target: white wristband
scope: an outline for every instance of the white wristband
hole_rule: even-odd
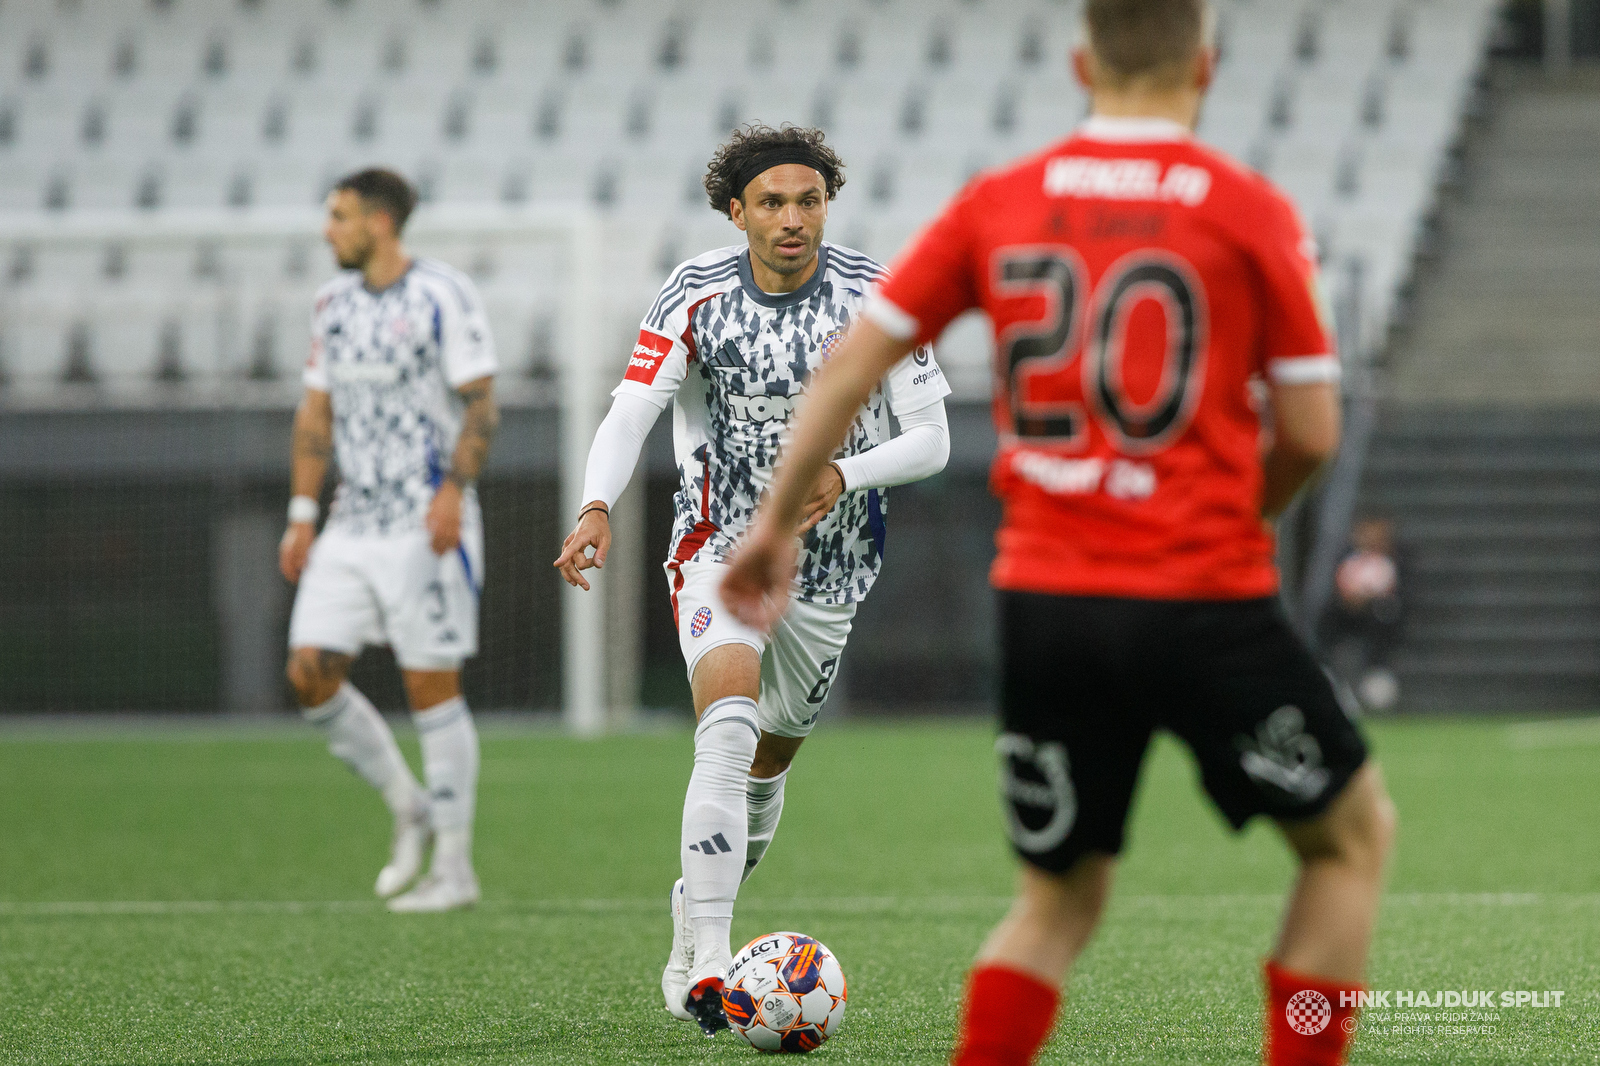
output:
[[[316,499],[310,496],[298,495],[291,498],[288,507],[288,522],[293,523],[315,523],[320,515],[320,505]]]

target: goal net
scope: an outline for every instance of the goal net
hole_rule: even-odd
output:
[[[312,293],[335,272],[313,211],[14,216],[0,231],[0,375],[0,501],[0,657],[6,659],[0,707],[9,710],[259,711],[292,705],[282,670],[292,589],[276,572],[288,487],[289,431],[308,348]],[[469,272],[485,300],[503,367],[497,385],[504,421],[481,486],[489,566],[481,610],[481,651],[465,672],[468,700],[483,708],[562,708],[575,729],[595,732],[638,700],[637,601],[645,566],[624,544],[593,597],[567,592],[549,565],[579,502],[584,455],[628,348],[629,326],[654,278],[606,254],[608,224],[584,208],[543,204],[489,209],[422,207],[407,228],[408,247]],[[356,679],[390,708],[402,702],[397,678],[380,650],[357,663]]]

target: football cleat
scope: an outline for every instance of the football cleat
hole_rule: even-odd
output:
[[[680,877],[671,890],[669,904],[673,927],[672,944],[667,964],[662,973],[661,984],[666,1010],[680,1020],[693,1021],[697,1018],[685,1008],[689,973],[693,965],[694,947],[693,932],[685,914],[684,885]]]
[[[415,880],[421,871],[425,854],[432,837],[428,811],[425,807],[413,814],[396,816],[390,859],[377,876],[375,894],[384,900],[397,895]]]
[[[473,907],[480,900],[481,894],[476,877],[469,871],[449,876],[436,872],[430,872],[410,891],[389,901],[388,910],[397,913],[434,913]]]
[[[685,997],[684,1006],[708,1039],[715,1037],[716,1033],[730,1028],[723,1004],[722,995],[725,982],[722,976],[707,976],[696,982]]]

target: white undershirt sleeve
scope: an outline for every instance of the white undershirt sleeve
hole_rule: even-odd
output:
[[[619,391],[614,397],[611,408],[597,431],[587,459],[583,495],[585,504],[600,499],[609,509],[626,489],[638,462],[644,442],[663,408],[643,396]]]
[[[946,410],[941,400],[902,415],[896,412],[901,428],[901,434],[862,453],[835,460],[844,477],[846,491],[891,487],[923,479],[941,471],[948,461],[950,446]]]

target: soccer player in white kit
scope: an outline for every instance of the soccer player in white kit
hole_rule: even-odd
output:
[[[644,320],[637,344],[589,455],[582,513],[556,564],[570,584],[590,588],[581,570],[603,566],[610,542],[608,511],[630,479],[649,429],[670,401],[680,482],[666,575],[697,714],[694,765],[684,805],[680,846],[683,877],[672,890],[673,946],[661,980],[666,1008],[676,1017],[697,1021],[708,1037],[727,1025],[720,994],[731,960],[731,919],[738,888],[764,855],[779,822],[786,770],[824,705],[857,609],[880,569],[885,545],[886,488],[937,474],[949,456],[944,398],[950,391],[928,348],[911,353],[885,376],[857,416],[850,438],[818,480],[800,528],[801,562],[791,610],[770,634],[743,625],[724,608],[719,591],[728,558],[768,485],[786,426],[813,372],[827,359],[883,269],[866,255],[822,241],[829,202],[843,183],[842,163],[815,129],[755,127],[736,132],[712,160],[705,181],[711,204],[747,233],[747,243],[702,254],[675,269]],[[890,439],[891,409],[902,432]]]
[[[443,911],[474,904],[480,896],[470,851],[479,759],[477,733],[460,689],[460,664],[477,651],[478,605],[484,574],[482,523],[474,487],[499,418],[492,391],[497,358],[480,299],[467,276],[439,262],[408,256],[399,236],[417,196],[405,179],[387,170],[365,170],[343,179],[328,197],[325,236],[343,273],[320,289],[315,299],[311,353],[303,375],[305,395],[295,417],[289,525],[279,550],[284,576],[299,585],[290,622],[288,675],[307,719],[327,732],[330,750],[382,794],[395,819],[391,855],[374,888],[395,912]],[[421,742],[427,789],[418,784],[381,715],[346,678],[352,661],[364,646],[388,643],[394,649]],[[330,457],[338,461],[339,483],[325,529],[317,536],[318,500]],[[430,839],[434,848],[428,875],[417,881]]]

